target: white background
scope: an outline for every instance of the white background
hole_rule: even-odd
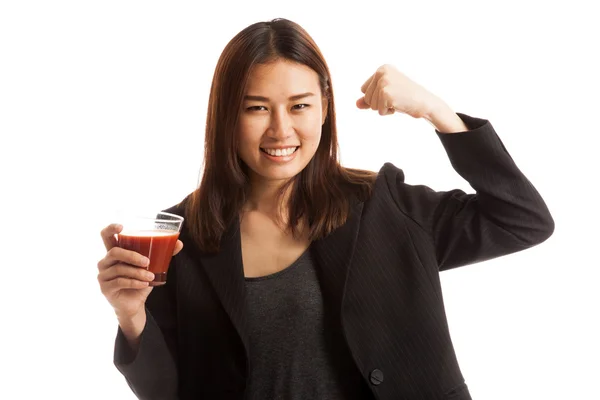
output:
[[[2,233],[0,399],[135,399],[111,361],[117,322],[96,281],[96,263],[105,255],[99,234],[118,208],[164,209],[176,203],[196,187],[202,161],[203,131],[210,81],[219,54],[232,36],[252,22],[285,16],[303,25],[320,46],[330,66],[337,103],[342,164],[377,170],[388,160],[404,170],[408,184],[426,184],[438,190],[458,188],[471,192],[470,186],[453,170],[430,124],[404,115],[381,117],[375,112],[355,109],[362,83],[381,65],[389,62],[449,103],[454,110],[490,120],[515,161],[544,197],[556,221],[556,232],[547,242],[523,252],[441,274],[452,336],[464,376],[475,399],[600,399],[598,388],[599,364],[598,225],[597,205],[599,113],[598,42],[600,35],[596,15],[585,1],[553,2],[399,1],[347,3],[221,1],[217,2],[47,1],[4,0],[0,4],[0,128]]]

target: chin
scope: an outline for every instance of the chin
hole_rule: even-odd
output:
[[[295,168],[284,171],[274,171],[262,170],[254,171],[260,178],[265,180],[272,181],[286,181],[291,179],[298,175],[303,169],[299,169]]]
[[[289,180],[293,178],[302,172],[305,166],[304,164],[299,165],[295,163],[291,163],[288,165],[271,166],[263,165],[259,164],[249,168],[252,172],[255,177],[261,180],[266,181],[280,181],[284,182]]]

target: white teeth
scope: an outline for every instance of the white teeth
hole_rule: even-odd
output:
[[[296,148],[298,147],[291,147],[293,148],[279,149],[263,149],[266,153],[272,156],[278,156],[276,157],[284,156],[288,156],[295,152]]]

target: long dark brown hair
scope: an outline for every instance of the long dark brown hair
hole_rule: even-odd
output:
[[[237,34],[226,46],[217,63],[211,87],[206,123],[204,169],[199,187],[183,200],[187,228],[192,238],[203,252],[218,252],[221,239],[228,226],[237,218],[246,200],[249,186],[248,166],[238,157],[236,129],[249,74],[253,66],[280,60],[286,60],[302,64],[314,70],[318,74],[322,96],[327,99],[327,116],[322,128],[320,143],[314,156],[305,168],[282,188],[280,195],[289,187],[290,193],[287,206],[289,210],[288,227],[295,235],[301,221],[307,229],[310,241],[322,238],[346,222],[352,198],[364,199],[370,195],[376,173],[342,167],[338,160],[338,147],[334,99],[329,69],[319,48],[306,31],[296,23],[285,19],[276,19],[271,21],[254,23]]]

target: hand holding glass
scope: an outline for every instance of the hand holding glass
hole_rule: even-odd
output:
[[[156,215],[148,216],[133,216],[127,217],[122,221],[123,229],[117,236],[118,246],[122,248],[136,252],[148,258],[150,262],[147,269],[155,275],[153,282],[150,282],[149,286],[158,286],[166,283],[168,269],[181,229],[184,218],[180,216],[164,212],[160,212]]]

